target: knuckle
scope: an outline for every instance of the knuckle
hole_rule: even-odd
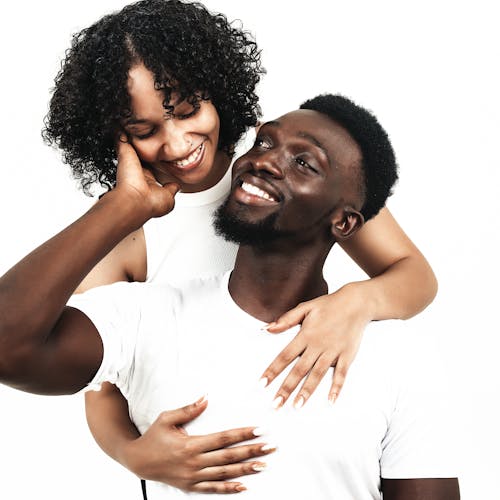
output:
[[[225,447],[233,443],[233,439],[230,433],[229,432],[225,432],[221,434],[218,439],[218,445],[221,447]]]
[[[230,471],[228,467],[223,465],[217,473],[217,478],[220,480],[226,479],[230,477]]]
[[[236,484],[234,483],[228,482],[224,482],[222,486],[221,491],[223,493],[231,493],[236,491]]]
[[[274,367],[274,362],[273,365],[269,366],[265,371],[263,375],[264,378],[265,376],[268,380],[269,381],[273,380],[277,375],[279,372]]]
[[[203,490],[204,492],[209,493],[217,493],[218,491],[216,484],[212,483],[208,483]]]
[[[179,452],[180,455],[186,457],[191,457],[195,455],[194,444],[191,440],[187,439],[182,443],[180,447]]]
[[[234,449],[227,449],[223,454],[223,460],[228,463],[233,463],[239,461],[240,459],[235,451],[232,450]]]
[[[297,377],[300,379],[304,378],[309,372],[310,370],[309,368],[302,364],[297,364],[293,369],[291,373],[292,375]]]
[[[278,392],[278,394],[284,396],[288,396],[295,389],[296,385],[290,381],[288,382],[284,382],[282,386],[280,388]]]
[[[161,424],[167,424],[169,420],[169,413],[168,411],[164,411],[160,413],[157,419],[157,421]]]
[[[277,356],[276,360],[279,364],[283,364],[287,365],[291,363],[296,357],[296,354],[293,352],[288,350],[284,350]]]
[[[190,473],[190,471],[194,471],[199,469],[200,465],[198,458],[195,457],[191,457],[185,460],[185,464],[186,468],[186,473]]]

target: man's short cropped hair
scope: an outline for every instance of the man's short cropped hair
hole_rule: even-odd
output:
[[[322,94],[303,103],[299,108],[317,111],[327,116],[347,130],[359,147],[362,154],[362,160],[361,167],[364,179],[364,185],[362,191],[364,195],[364,203],[361,211],[366,221],[375,216],[385,204],[387,199],[392,193],[392,188],[398,178],[398,169],[394,152],[387,133],[372,113],[342,95]]]

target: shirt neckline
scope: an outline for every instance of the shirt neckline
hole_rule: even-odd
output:
[[[231,175],[232,167],[230,166],[220,181],[212,187],[202,191],[194,193],[187,193],[179,192],[175,197],[175,202],[176,206],[191,207],[205,205],[215,202],[226,196],[229,192],[231,183]]]

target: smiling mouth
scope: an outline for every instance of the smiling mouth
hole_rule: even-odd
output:
[[[202,157],[204,149],[205,142],[202,142],[196,149],[185,158],[181,160],[169,161],[165,162],[175,167],[183,170],[187,170],[194,167],[198,164]]]
[[[274,197],[270,194],[262,189],[254,185],[247,182],[242,182],[240,188],[244,191],[249,194],[265,200],[272,201],[276,202],[277,201],[275,197]]]

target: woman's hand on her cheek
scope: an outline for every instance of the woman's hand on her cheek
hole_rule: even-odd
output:
[[[262,376],[268,386],[288,365],[297,360],[275,395],[275,408],[282,406],[302,380],[302,385],[294,399],[293,405],[298,408],[307,401],[331,366],[335,366],[334,375],[328,398],[333,403],[340,393],[349,368],[357,353],[365,327],[371,319],[367,313],[363,297],[358,288],[359,284],[351,283],[332,294],[323,296],[300,304],[269,325],[266,329],[271,333],[280,333],[296,325],[301,324],[301,329],[295,337],[265,370]]]
[[[253,459],[275,452],[274,448],[263,442],[240,445],[240,443],[255,439],[260,433],[255,427],[239,428],[202,436],[190,436],[183,430],[182,426],[200,415],[207,408],[207,401],[203,398],[195,403],[179,409],[163,412],[152,425],[145,434],[128,445],[123,463],[140,478],[163,482],[186,491],[206,493],[237,493],[246,489],[240,481],[229,481],[237,477],[258,473],[265,468],[265,463]]]
[[[173,209],[175,201],[174,198],[180,187],[174,183],[168,183],[163,186],[157,182],[152,172],[142,166],[139,158],[133,146],[127,141],[125,136],[121,136],[117,143],[117,154],[118,158],[117,175],[117,181],[115,191],[119,191],[132,201],[136,202],[141,210],[145,210],[147,219],[155,217],[160,217],[168,213]]]

